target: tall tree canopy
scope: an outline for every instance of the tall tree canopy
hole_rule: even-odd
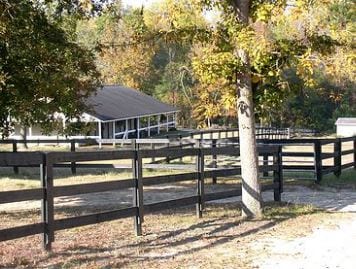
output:
[[[0,126],[2,135],[6,136],[11,128],[10,123],[10,117],[25,126],[38,123],[45,127],[50,128],[55,112],[62,113],[69,119],[78,116],[84,109],[84,99],[97,88],[98,74],[95,67],[93,55],[87,50],[70,41],[66,33],[57,25],[49,21],[44,11],[33,2],[18,0],[11,1],[1,0],[0,5],[0,90],[1,94],[0,103]]]

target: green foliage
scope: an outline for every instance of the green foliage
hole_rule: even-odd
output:
[[[97,58],[98,65],[107,83],[119,83],[140,89],[178,107],[183,111],[179,121],[185,125],[192,122],[191,114],[200,126],[205,126],[208,120],[213,123],[223,118],[236,118],[236,81],[240,74],[248,72],[251,76],[257,119],[263,125],[287,125],[305,127],[320,126],[324,129],[331,129],[331,123],[336,115],[353,115],[354,97],[353,93],[356,61],[353,44],[354,20],[355,12],[351,0],[325,0],[321,1],[309,0],[284,1],[286,0],[251,1],[250,22],[246,27],[237,20],[236,1],[195,0],[191,1],[183,0],[177,1],[165,0],[143,9],[122,9],[120,3],[112,5],[97,17],[83,23],[77,34],[82,43],[89,44],[90,49],[102,48]],[[207,10],[219,10],[218,20],[210,26],[201,13]],[[241,49],[248,52],[250,67],[245,66],[241,63],[238,53]],[[313,105],[314,109],[305,108],[311,115],[299,111],[303,105]],[[319,114],[329,118],[322,124],[317,123]],[[319,101],[326,104],[327,111],[315,104]]]
[[[49,22],[44,12],[27,1],[16,0],[9,3],[5,1],[0,2],[0,49],[1,53],[0,72],[0,89],[1,93],[0,106],[0,120],[1,132],[3,136],[8,135],[10,118],[15,119],[25,126],[37,123],[48,125],[52,120],[55,112],[62,113],[68,118],[76,117],[85,109],[84,98],[95,90],[98,75],[93,61],[93,57],[87,50],[68,40],[65,32],[57,26]]]

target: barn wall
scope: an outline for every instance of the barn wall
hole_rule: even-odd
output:
[[[355,136],[356,134],[356,126],[347,126],[337,125],[337,135],[339,136],[346,137]]]

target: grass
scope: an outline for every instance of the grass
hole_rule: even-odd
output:
[[[356,169],[350,168],[352,169],[343,170],[340,176],[338,177],[333,174],[329,174],[324,176],[321,182],[321,185],[326,187],[341,188],[347,188],[351,189],[356,190]]]
[[[54,170],[54,185],[57,186],[101,182],[113,180],[129,179],[132,178],[132,172],[128,169],[89,169],[91,170],[78,168],[76,175],[72,175],[70,169],[56,168]],[[13,173],[12,168],[8,168],[0,170],[0,190],[4,191],[37,188],[40,187],[40,172],[38,168],[20,168],[20,172],[17,176]],[[143,173],[145,177],[164,175],[182,173],[185,171],[177,171],[170,169],[155,170],[149,169],[144,169]]]

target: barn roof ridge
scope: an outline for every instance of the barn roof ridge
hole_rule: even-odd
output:
[[[87,112],[87,114],[91,115],[102,121],[120,120],[140,117],[161,114],[176,112],[180,110],[172,106],[164,103],[138,90],[119,85],[101,85],[96,92],[88,98],[86,102],[88,106],[92,108],[92,110]]]
[[[340,117],[336,120],[335,125],[355,125],[356,127],[356,117]]]

